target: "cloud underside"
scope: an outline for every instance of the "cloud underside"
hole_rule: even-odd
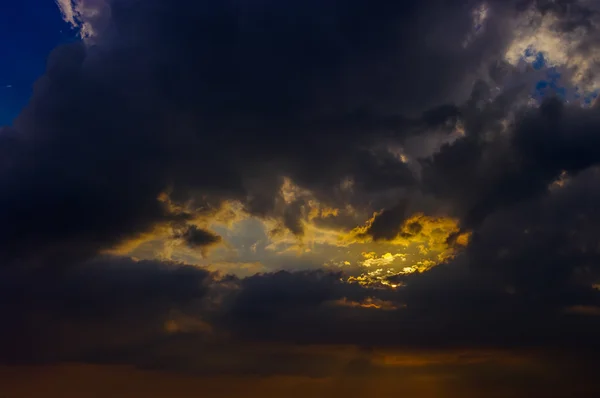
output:
[[[167,370],[200,378],[246,376],[253,378],[306,378],[306,389],[345,385],[354,374],[381,377],[382,385],[403,372],[407,388],[434,375],[456,391],[478,379],[502,389],[493,373],[527,372],[529,380],[498,396],[564,391],[568,386],[540,387],[545,375],[577,365],[582,397],[597,390],[587,371],[595,365],[600,327],[600,248],[596,233],[600,224],[600,108],[595,104],[600,47],[598,6],[589,1],[409,1],[381,4],[361,0],[293,1],[289,2],[57,0],[64,19],[80,32],[84,40],[58,47],[49,56],[45,74],[36,82],[32,98],[13,125],[0,128],[0,315],[7,325],[0,328],[0,362],[13,365],[79,363],[89,374],[122,365],[135,375]],[[346,397],[375,390],[350,387]]]

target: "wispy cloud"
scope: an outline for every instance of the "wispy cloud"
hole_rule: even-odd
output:
[[[56,3],[62,15],[63,20],[79,31],[80,36],[85,39],[90,39],[98,34],[99,29],[101,29],[109,16],[109,4],[104,0],[55,0]]]

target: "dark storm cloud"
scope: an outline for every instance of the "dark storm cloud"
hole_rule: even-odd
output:
[[[372,236],[374,240],[391,240],[397,236],[407,216],[407,209],[408,203],[404,201],[389,209],[385,210],[375,217],[372,223],[365,233]]]
[[[544,101],[539,108],[524,109],[506,134],[497,134],[491,139],[468,130],[466,137],[444,147],[431,158],[424,160],[423,180],[425,189],[443,198],[453,200],[466,226],[475,226],[500,207],[514,204],[547,193],[550,184],[564,172],[574,174],[600,162],[600,154],[597,143],[599,139],[596,133],[600,127],[600,109],[596,107],[586,109],[571,105],[566,105],[556,98],[551,98]],[[486,108],[481,112],[485,123],[495,122],[499,119],[490,117]],[[493,102],[489,107],[495,107]]]
[[[327,376],[347,360],[321,350],[308,352],[293,348],[296,344],[324,346],[339,345],[401,349],[497,348],[519,350],[543,347],[548,353],[573,352],[579,356],[599,349],[594,337],[600,329],[600,317],[562,311],[566,307],[599,305],[600,292],[581,289],[562,290],[542,296],[524,294],[520,286],[515,292],[505,289],[506,279],[497,278],[499,269],[494,263],[491,272],[471,272],[462,261],[437,267],[427,273],[407,276],[407,288],[393,291],[370,289],[341,282],[340,275],[321,271],[290,273],[286,272],[258,275],[241,280],[233,277],[217,278],[204,270],[179,264],[105,258],[68,271],[60,278],[37,280],[29,275],[2,279],[11,282],[2,288],[2,317],[5,321],[0,342],[0,360],[5,363],[52,363],[64,361],[109,364],[128,364],[143,368],[201,374],[279,374]],[[394,305],[386,310],[347,303],[384,303]]]
[[[496,264],[490,264],[491,268],[471,270],[461,258],[460,262],[437,267],[427,273],[408,276],[404,280],[407,286],[396,291],[375,290],[341,283],[335,285],[333,275],[328,282],[296,274],[256,276],[252,283],[245,284],[221,324],[238,339],[249,341],[329,345],[348,344],[369,347],[392,347],[400,349],[494,348],[512,350],[528,350],[542,348],[549,353],[570,352],[578,356],[598,351],[600,347],[593,336],[600,330],[600,317],[576,308],[599,308],[600,293],[589,286],[572,284],[557,290],[534,291],[536,284],[531,282],[512,290],[507,281],[516,279]],[[527,264],[523,253],[523,263],[514,266],[533,266],[534,270],[520,270],[525,274],[537,273],[542,279],[545,272],[553,273],[554,263],[542,256],[539,264]],[[368,303],[379,303],[374,298],[390,305],[389,310],[378,309]]]
[[[180,234],[176,235],[177,238],[183,238],[186,244],[190,247],[194,248],[201,247],[199,248],[210,246],[221,242],[222,238],[218,235],[206,230],[199,228],[195,226],[189,226],[185,231]]]
[[[261,274],[244,279],[241,284],[242,290],[232,309],[234,319],[244,321],[261,323],[265,320],[271,321],[279,318],[288,316],[295,317],[294,313],[312,310],[328,300],[340,298],[339,291],[341,274],[337,275],[321,271],[312,271],[296,273],[291,273],[283,271],[272,274]]]
[[[32,100],[15,122],[16,137],[0,174],[0,223],[11,227],[0,230],[1,263],[30,262],[65,263],[67,254],[74,262],[150,229],[156,224],[191,215],[174,215],[156,198],[167,190],[176,202],[195,198],[199,207],[215,207],[223,199],[241,200],[252,213],[268,216],[276,206],[283,174],[327,199],[344,178],[355,179],[357,188],[367,193],[414,185],[414,177],[403,162],[378,148],[379,143],[400,139],[424,124],[436,125],[456,116],[452,106],[447,106],[469,89],[468,80],[501,51],[511,37],[503,22],[513,5],[493,2],[494,13],[480,38],[464,49],[463,38],[472,30],[472,5],[438,1],[417,1],[374,4],[370,1],[246,2],[147,1],[139,2],[116,0],[110,2],[110,23],[98,28],[91,47],[78,42],[57,48],[49,58],[46,74],[36,83]],[[301,233],[293,217],[287,217],[286,225]],[[416,116],[439,104],[445,106],[422,117]]]
[[[109,349],[115,346],[144,344],[165,334],[164,324],[169,318],[170,311],[175,309],[184,312],[193,307],[198,312],[198,301],[206,297],[212,278],[210,273],[196,267],[156,261],[134,261],[130,259],[106,257],[83,264],[79,267],[60,274],[45,275],[25,270],[8,269],[2,272],[0,300],[0,316],[6,321],[0,331],[0,351],[3,362],[37,362],[71,360],[83,357],[96,350]]]
[[[600,280],[600,270],[597,265],[599,252],[596,243],[595,231],[600,222],[595,204],[599,194],[597,186],[599,180],[598,169],[593,169],[565,181],[565,187],[556,187],[552,193],[542,198],[530,200],[490,216],[478,231],[469,252],[473,262],[481,267],[495,269],[499,272],[504,283],[511,284],[514,290],[526,295],[566,300],[563,305],[598,305],[597,296],[593,291],[592,285]]]
[[[337,275],[324,272],[279,273],[260,275],[242,280],[232,277],[219,277],[199,268],[171,262],[139,261],[117,257],[103,257],[42,279],[29,270],[20,272],[14,269],[3,269],[0,285],[0,317],[6,321],[0,329],[0,364],[34,364],[70,361],[101,364],[127,364],[142,368],[200,374],[291,375],[328,376],[344,359],[316,350],[306,352],[287,346],[266,346],[251,338],[256,327],[264,328],[269,323],[279,330],[287,319],[301,319],[300,314],[320,308],[325,301],[340,298],[344,287]]]
[[[515,70],[496,60],[512,36],[507,23],[515,2],[490,2],[490,18],[483,33],[465,49],[462,42],[471,29],[471,2],[419,1],[378,3],[371,1],[303,1],[283,2],[116,1],[112,1],[111,22],[89,48],[78,42],[57,49],[48,60],[47,73],[37,82],[33,98],[13,127],[0,130],[0,316],[0,359],[7,363],[71,361],[131,364],[147,368],[213,373],[330,375],[334,360],[326,356],[265,352],[252,344],[269,343],[344,344],[403,348],[496,347],[515,349],[541,348],[591,354],[598,351],[600,292],[592,286],[600,282],[597,236],[600,220],[597,208],[600,108],[580,109],[551,98],[538,109],[520,106],[527,93],[519,83],[489,101],[493,87],[482,80],[469,84],[484,69],[496,85]],[[418,190],[408,208],[439,204],[474,234],[468,249],[453,260],[422,273],[389,278],[407,285],[394,290],[373,289],[343,282],[344,275],[324,271],[263,274],[244,279],[218,276],[198,268],[177,264],[114,258],[85,259],[163,223],[172,223],[189,245],[204,247],[218,242],[220,237],[187,223],[197,214],[210,214],[223,200],[240,200],[251,213],[261,216],[275,215],[291,231],[301,236],[304,197],[285,205],[279,190],[286,176],[327,204],[342,199],[383,209],[366,232],[376,240],[394,238],[402,225],[410,233],[419,233],[420,224],[403,225],[408,213],[404,192]],[[460,120],[466,133],[420,161],[420,175],[384,147],[432,130],[449,131]],[[353,214],[316,220],[316,224],[353,226]],[[54,273],[31,269],[23,265],[74,265]],[[352,179],[352,195],[340,195],[340,183]],[[564,171],[569,179],[562,187],[548,188]],[[173,211],[179,203],[189,205],[190,213]],[[348,371],[370,367],[358,359]],[[516,111],[513,123],[504,127],[502,121]],[[168,191],[173,202],[157,199]]]
[[[283,216],[283,222],[284,226],[297,236],[302,236],[304,232],[304,229],[301,218],[304,201],[300,200],[296,200],[285,208]]]

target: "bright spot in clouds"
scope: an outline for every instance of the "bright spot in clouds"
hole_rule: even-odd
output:
[[[577,26],[570,30],[559,29],[560,20],[551,13],[543,14],[532,7],[528,12],[524,13],[517,21],[514,28],[515,36],[505,55],[506,60],[513,65],[517,66],[523,63],[531,65],[536,69],[552,68],[565,77],[562,80],[573,99],[595,95],[600,87],[600,77],[597,72],[600,64],[600,48],[587,42],[588,34],[588,29],[599,29],[600,25],[597,20],[591,20],[592,27]]]
[[[64,21],[68,23],[73,28],[79,31],[79,35],[87,41],[91,40],[103,26],[110,16],[109,5],[106,0],[55,0],[60,10]]]

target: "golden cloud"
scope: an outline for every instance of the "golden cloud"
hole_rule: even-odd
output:
[[[164,326],[166,332],[171,334],[184,333],[194,333],[213,334],[213,327],[208,323],[201,319],[182,313],[179,311],[172,311],[168,319],[165,321]]]
[[[577,306],[572,306],[565,308],[565,312],[571,314],[573,314],[585,316],[600,316],[600,306],[580,305],[575,305]]]
[[[309,267],[327,266],[340,268],[350,276],[347,281],[373,287],[397,288],[402,284],[398,282],[389,282],[392,276],[423,272],[452,258],[469,243],[470,234],[462,232],[457,219],[432,216],[421,213],[413,214],[400,225],[397,233],[392,239],[375,241],[367,232],[381,212],[371,213],[370,217],[351,207],[339,208],[328,206],[318,201],[311,192],[296,185],[286,177],[282,184],[278,208],[272,216],[260,218],[251,216],[245,211],[242,203],[231,201],[212,207],[208,205],[198,208],[198,204],[173,202],[166,192],[157,198],[164,204],[170,214],[180,215],[184,223],[166,222],[157,226],[153,230],[125,242],[110,252],[144,259],[155,258],[179,261],[206,267],[213,270],[245,277],[257,273],[294,266],[289,264],[305,264]],[[214,232],[221,237],[218,247],[201,251],[187,246],[179,236],[182,229],[190,226]],[[300,222],[304,231],[301,236],[294,234],[283,225],[280,215],[292,203],[300,203]],[[329,223],[322,220],[344,216],[344,224],[356,222],[357,227],[344,227],[335,222]]]
[[[330,302],[331,305],[335,306],[357,308],[372,309],[383,310],[387,311],[394,310],[398,308],[393,302],[379,299],[378,298],[370,297],[365,298],[362,302],[350,300],[345,297],[344,298]]]

